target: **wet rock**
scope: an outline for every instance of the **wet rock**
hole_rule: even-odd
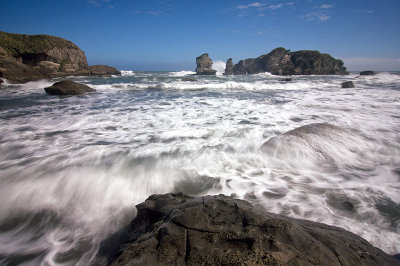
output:
[[[400,265],[394,258],[371,245],[365,240],[343,229],[309,221],[293,219],[280,215],[271,214],[253,206],[245,201],[222,195],[199,197],[190,197],[180,193],[176,194],[152,195],[143,203],[137,205],[138,215],[131,223],[130,232],[124,231],[129,239],[122,247],[118,254],[111,255],[109,262],[113,265]]]
[[[120,71],[113,67],[112,67],[105,65],[93,65],[89,67],[90,73],[90,75],[102,76],[115,75],[120,75],[121,73]]]
[[[197,79],[192,78],[188,77],[184,77],[180,80],[187,82],[197,82]]]
[[[288,82],[292,81],[292,78],[282,78],[284,79],[280,79],[278,80],[284,82]]]
[[[342,83],[341,86],[343,88],[354,88],[355,86],[353,82],[351,81],[346,81]]]
[[[54,95],[78,95],[93,92],[97,91],[96,90],[84,84],[77,83],[69,80],[66,80],[54,83],[51,87],[44,88],[44,89],[47,94]]]
[[[212,61],[209,57],[207,53],[206,53],[196,58],[196,63],[197,65],[196,70],[195,70],[197,75],[215,75],[217,71],[213,69],[212,68]]]
[[[368,76],[375,75],[375,73],[373,71],[369,70],[368,71],[364,71],[360,72],[360,75],[364,75]]]

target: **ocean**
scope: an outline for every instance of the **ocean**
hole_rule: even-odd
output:
[[[381,72],[373,76],[359,76],[357,72],[346,76],[293,76],[291,81],[283,81],[284,77],[265,74],[229,76],[195,76],[191,71],[171,72],[150,72],[122,71],[122,76],[102,77],[70,77],[75,81],[86,84],[96,89],[96,93],[80,96],[63,97],[46,95],[43,89],[56,81],[40,81],[19,85],[6,84],[0,91],[0,265],[87,265],[100,263],[96,257],[102,241],[129,223],[136,215],[135,207],[153,193],[182,192],[191,195],[224,194],[247,200],[259,207],[271,212],[341,227],[362,237],[389,254],[400,254],[400,73]],[[299,127],[316,123],[327,123],[337,126],[318,135],[310,134],[304,142],[281,134]],[[355,88],[343,89],[340,84],[345,81],[354,81]],[[184,77],[195,78],[197,82],[181,81]],[[272,145],[262,145],[272,138]]]

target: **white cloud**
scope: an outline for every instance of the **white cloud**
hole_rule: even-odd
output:
[[[400,71],[400,59],[384,58],[370,58],[361,57],[357,58],[341,58],[348,70],[353,71],[371,70],[378,71]]]
[[[257,2],[247,5],[241,5],[236,8],[238,9],[247,9],[253,7],[262,7],[263,5],[263,4]]]
[[[309,21],[313,21],[317,20],[322,21],[326,21],[330,19],[331,18],[330,16],[323,13],[317,12],[313,12],[303,15],[301,15],[300,18]]]
[[[281,8],[283,5],[284,4],[275,4],[277,5],[272,5],[268,6],[268,9],[272,9],[273,10]]]
[[[325,4],[324,4],[319,7],[322,9],[328,9],[333,8],[333,5]]]
[[[249,4],[248,7],[260,7],[264,5],[262,4],[257,2],[255,3]]]

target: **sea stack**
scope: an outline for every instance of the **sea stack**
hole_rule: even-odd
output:
[[[211,68],[213,63],[211,59],[209,57],[207,53],[205,53],[200,56],[196,58],[196,63],[197,65],[196,70],[195,70],[197,75],[215,75],[217,71]]]
[[[241,60],[235,65],[232,66],[231,60],[228,60],[225,73],[226,75],[235,74],[255,74],[269,72],[275,75],[342,75],[348,74],[342,61],[334,58],[328,54],[324,54],[317,51],[313,51],[305,50],[293,52],[284,48],[280,47],[273,50],[269,53],[258,57]]]

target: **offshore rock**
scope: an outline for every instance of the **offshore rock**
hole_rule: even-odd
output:
[[[229,71],[224,73],[227,75],[232,74],[255,74],[269,72],[275,75],[305,75],[316,74],[323,75],[327,74],[340,75],[348,74],[342,61],[334,58],[327,54],[323,54],[317,51],[306,51],[308,50],[292,52],[284,48],[280,47],[273,50],[269,53],[265,55],[262,55],[256,58],[250,58],[245,60],[241,60],[235,65],[228,67]]]
[[[113,67],[112,67],[105,65],[94,65],[89,67],[90,73],[92,75],[101,76],[116,75],[120,75],[121,73],[120,71]]]
[[[54,95],[78,95],[93,92],[97,91],[96,90],[84,84],[77,83],[69,80],[66,80],[54,83],[51,87],[44,88],[44,89],[47,94]]]
[[[109,262],[113,265],[400,265],[400,263],[379,249],[372,246],[365,240],[343,229],[319,223],[303,220],[299,220],[262,211],[245,201],[222,195],[199,197],[190,197],[181,193],[177,194],[152,195],[143,203],[137,205],[138,215],[131,223],[130,230],[124,232],[130,238],[122,247],[119,253],[110,258]]]
[[[375,75],[375,73],[373,71],[369,70],[365,71],[360,72],[360,75],[367,75],[368,76]]]
[[[224,70],[224,75],[232,75],[234,71],[234,66],[232,60],[232,58],[229,58],[226,63],[225,72]]]
[[[351,81],[345,81],[347,82],[343,82],[341,85],[342,88],[354,88],[355,86],[353,82]]]
[[[213,69],[212,68],[212,61],[209,57],[207,53],[206,53],[196,58],[196,62],[197,66],[195,70],[197,75],[215,75],[217,71]]]

